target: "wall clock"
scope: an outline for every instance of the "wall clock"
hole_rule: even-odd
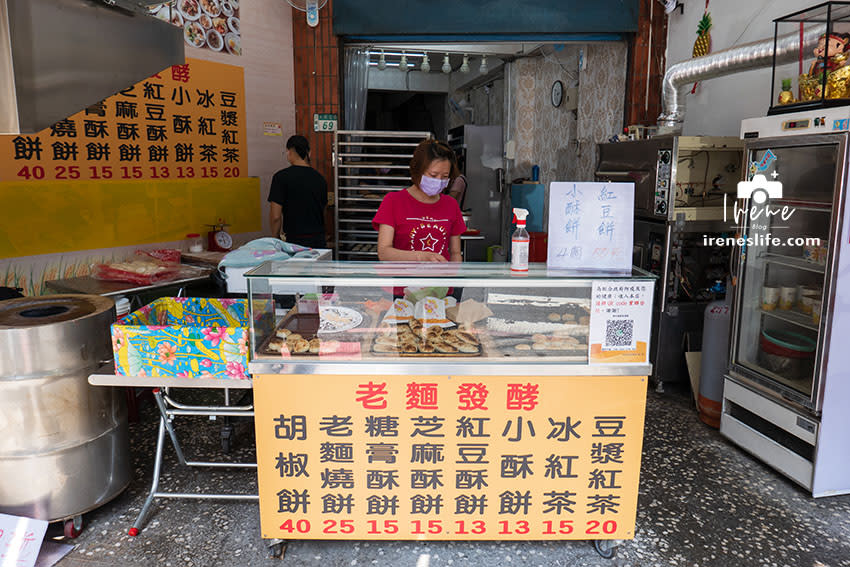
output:
[[[559,79],[553,83],[551,90],[551,102],[554,107],[559,107],[563,101],[564,93],[564,89],[563,84]]]

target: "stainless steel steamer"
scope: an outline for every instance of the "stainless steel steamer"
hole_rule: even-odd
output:
[[[126,403],[122,392],[116,389],[90,386],[86,378],[112,357],[110,325],[116,317],[112,299],[91,295],[55,295],[0,301],[0,480],[0,512],[54,521],[76,517],[105,503],[120,493],[130,482],[129,449]]]

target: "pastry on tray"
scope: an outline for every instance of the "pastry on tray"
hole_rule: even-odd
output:
[[[426,326],[418,319],[412,319],[409,323],[386,326],[381,328],[372,343],[372,352],[378,354],[394,354],[404,356],[472,356],[481,354],[481,347],[477,336],[468,329],[462,330],[455,328],[449,329],[438,326]]]

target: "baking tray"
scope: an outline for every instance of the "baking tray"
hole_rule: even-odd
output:
[[[429,353],[423,353],[419,352],[415,353],[391,352],[379,352],[374,350],[374,342],[373,342],[370,349],[370,353],[375,356],[409,357],[474,357],[481,356],[482,352],[481,344],[477,345],[478,349],[478,353],[464,353],[460,352],[456,353],[443,353],[439,352]]]

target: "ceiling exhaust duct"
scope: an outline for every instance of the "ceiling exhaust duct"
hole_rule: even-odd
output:
[[[0,134],[35,133],[120,91],[175,64],[182,64],[185,60],[182,30],[166,22],[150,17],[144,13],[142,0],[134,2],[134,6],[110,5],[99,0],[0,0]]]
[[[664,76],[662,84],[662,112],[658,120],[659,133],[681,134],[686,112],[686,98],[691,85],[695,82],[758,68],[768,67],[773,65],[774,39],[770,38],[738,46],[697,58],[677,63],[669,67]],[[794,61],[798,58],[800,50],[800,36],[797,32],[778,37],[776,41],[776,63],[781,64]],[[802,41],[804,50],[810,49],[816,46],[818,39],[826,30],[826,25],[815,25],[804,31]]]

